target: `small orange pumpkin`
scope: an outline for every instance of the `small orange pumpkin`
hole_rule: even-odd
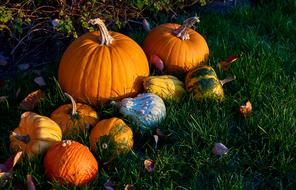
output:
[[[72,96],[66,93],[64,94],[71,100],[71,104],[68,104],[62,105],[52,112],[51,116],[52,120],[53,120],[58,123],[61,128],[64,135],[75,134],[76,134],[87,131],[88,129],[96,124],[98,120],[98,117],[96,111],[91,107],[85,104],[80,103],[76,103]]]
[[[109,32],[101,19],[97,18],[90,21],[90,23],[98,25],[100,32],[89,32],[73,41],[64,53],[60,62],[58,70],[58,80],[62,89],[73,96],[77,100],[88,103],[95,104],[99,102],[103,103],[108,100],[113,99],[119,99],[125,97],[134,96],[142,90],[142,78],[149,75],[149,68],[148,61],[144,52],[138,44],[130,38],[118,32]]]
[[[55,180],[62,184],[73,184],[77,186],[79,185],[83,185],[90,182],[95,179],[98,172],[98,164],[95,158],[92,154],[87,147],[75,141],[69,140],[64,140],[60,142],[53,145],[47,152],[44,158],[44,164],[45,172],[48,178]]]
[[[189,28],[199,21],[199,17],[193,17],[184,21],[183,25],[169,23],[163,24],[155,28],[149,33],[144,41],[143,48],[148,58],[151,62],[154,55],[158,56],[162,60],[165,65],[165,68],[168,73],[181,72],[186,72],[198,65],[208,60],[209,49],[205,39],[197,32]]]
[[[18,127],[14,130],[10,136],[10,146],[13,151],[21,151],[30,158],[36,155],[45,151],[54,143],[62,140],[62,132],[58,124],[46,116],[42,116],[32,112],[27,111],[29,112],[25,112],[21,115],[21,119]]]
[[[114,117],[109,119],[105,119],[97,123],[96,125],[91,131],[89,139],[90,141],[90,147],[93,152],[99,151],[100,155],[103,159],[112,159],[114,156],[126,153],[132,149],[133,145],[133,134],[131,129],[126,125],[124,121],[118,118]]]

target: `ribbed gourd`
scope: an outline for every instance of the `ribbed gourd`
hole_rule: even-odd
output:
[[[194,98],[199,101],[208,100],[222,101],[224,98],[224,93],[221,82],[220,82],[215,71],[211,66],[205,65],[201,65],[190,71],[189,72],[186,76],[185,82],[187,91],[192,92],[193,92]]]
[[[62,132],[59,126],[56,122],[45,116],[40,115],[33,112],[27,111],[22,114],[20,122],[18,127],[14,129],[14,130],[10,136],[10,146],[13,151],[22,151],[30,159],[39,154],[43,153],[56,142],[61,141],[62,139]]]
[[[181,81],[176,77],[172,75],[162,75],[160,76],[150,76],[143,79],[143,84],[145,91],[149,93],[153,93],[165,100],[180,100],[180,99],[186,92],[184,83]]]
[[[129,118],[137,125],[143,130],[148,130],[153,128],[159,124],[165,119],[166,115],[166,108],[164,103],[162,99],[158,96],[154,94],[150,93],[143,93],[133,98],[125,98],[119,102],[116,103],[119,108],[119,112],[121,113],[125,116]]]

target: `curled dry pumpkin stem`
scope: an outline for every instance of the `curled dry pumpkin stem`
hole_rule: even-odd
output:
[[[179,38],[183,40],[189,40],[190,38],[189,34],[188,33],[188,29],[192,27],[195,23],[199,23],[200,22],[199,17],[198,17],[194,16],[196,17],[192,17],[185,20],[181,26],[173,31],[173,34],[177,36]]]
[[[97,25],[99,27],[100,33],[100,37],[101,37],[100,39],[101,45],[107,45],[111,44],[113,39],[111,35],[110,35],[106,26],[103,21],[99,18],[94,18],[96,19],[90,19],[88,23],[90,23],[92,25]]]
[[[76,103],[74,99],[70,94],[66,93],[64,93],[65,95],[66,96],[70,99],[72,104],[72,108],[71,117],[75,118],[76,117],[80,114],[77,113],[77,107]]]
[[[24,136],[19,134],[15,132],[13,132],[10,134],[18,140],[21,141],[26,144],[28,144],[30,141],[30,136],[28,135],[24,135]]]

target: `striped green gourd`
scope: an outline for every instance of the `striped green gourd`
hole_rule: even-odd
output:
[[[221,82],[220,82],[215,71],[211,66],[205,65],[201,65],[188,72],[188,73],[185,80],[187,91],[192,92],[193,92],[195,100],[202,101],[206,99],[209,100],[222,101],[224,97],[224,93]]]

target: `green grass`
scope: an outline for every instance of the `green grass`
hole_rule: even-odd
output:
[[[189,93],[180,103],[167,102],[167,119],[159,126],[165,134],[170,134],[168,141],[155,148],[152,133],[144,134],[134,129],[135,144],[133,152],[124,157],[118,158],[107,167],[100,164],[100,171],[94,182],[82,188],[62,186],[46,179],[42,165],[42,155],[31,161],[24,161],[17,164],[15,168],[13,180],[3,188],[12,189],[17,185],[25,186],[25,177],[27,173],[32,173],[38,189],[49,189],[53,186],[57,189],[104,189],[103,184],[109,179],[115,183],[117,189],[123,189],[126,184],[133,184],[136,189],[242,189],[294,189],[296,184],[296,64],[296,3],[291,0],[255,8],[242,8],[223,16],[213,13],[193,13],[201,16],[201,23],[195,28],[206,37],[210,50],[210,58],[208,64],[214,67],[220,60],[224,60],[230,55],[239,55],[239,60],[234,63],[229,71],[217,72],[221,79],[230,75],[235,75],[238,79],[224,86],[226,99],[221,103],[205,102],[201,103],[194,101]],[[0,91],[0,95],[9,95],[9,108],[1,102],[0,127],[0,162],[4,161],[10,153],[8,136],[10,131],[17,127],[22,111],[17,108],[19,101],[28,93],[39,88],[31,82],[33,78],[29,75],[25,79],[17,78],[10,81],[8,86]],[[45,101],[33,111],[48,116],[57,106],[65,102],[53,78],[56,73],[57,62],[46,71],[45,77],[49,85],[45,90],[47,95]],[[240,117],[237,113],[238,107],[248,100],[252,101],[253,109],[252,115],[245,119]],[[215,142],[221,142],[231,149],[229,154],[219,157],[212,155],[211,150]],[[96,107],[100,116],[106,118],[114,115],[121,116],[114,109],[107,107]],[[155,171],[151,173],[145,171],[143,163],[145,159],[151,159],[155,161]],[[145,35],[140,30],[129,35],[141,43]],[[88,137],[82,136],[74,139],[88,145]],[[13,98],[19,87],[23,88],[19,98]]]

